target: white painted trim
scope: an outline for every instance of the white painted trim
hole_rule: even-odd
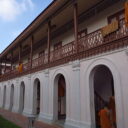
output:
[[[116,69],[116,65],[111,62],[110,60],[102,58],[98,58],[100,59],[95,59],[88,67],[84,74],[85,80],[85,85],[88,86],[88,90],[86,90],[86,93],[88,93],[88,97],[90,97],[90,101],[88,102],[89,108],[90,109],[88,115],[90,115],[90,124],[91,124],[90,128],[95,128],[94,115],[94,105],[93,96],[91,96],[95,94],[91,93],[92,91],[93,93],[93,86],[91,85],[94,85],[89,82],[91,82],[90,79],[92,74],[93,76],[92,72],[95,67],[99,65],[103,65],[107,67],[108,67],[112,74],[113,75],[114,83],[115,96],[116,108],[117,125],[117,128],[124,128],[124,115],[122,99],[122,95],[121,82],[120,75],[117,68]]]

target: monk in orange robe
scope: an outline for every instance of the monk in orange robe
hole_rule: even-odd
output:
[[[112,123],[110,117],[110,113],[107,107],[104,107],[104,108],[100,110],[99,114],[100,118],[100,122],[101,128],[112,128]]]

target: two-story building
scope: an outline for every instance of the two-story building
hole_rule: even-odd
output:
[[[109,103],[110,108],[113,113],[114,122],[117,126],[117,128],[128,128],[128,103],[127,101],[128,93],[128,32],[127,18],[128,13],[127,2],[126,0],[55,0],[18,36],[0,55],[0,61],[2,69],[0,74],[0,115],[2,115],[6,118],[25,128],[28,124],[27,117],[36,116],[35,127],[41,128],[42,127],[59,127],[57,125],[67,128],[99,128],[99,112],[106,102]]]

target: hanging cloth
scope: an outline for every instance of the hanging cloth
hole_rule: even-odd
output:
[[[119,27],[118,21],[116,21],[118,20],[114,21],[110,24],[109,24],[106,26],[102,28],[101,29],[102,36],[104,37],[108,35],[113,32],[117,31]]]

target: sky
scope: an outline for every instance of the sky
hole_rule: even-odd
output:
[[[19,35],[35,18],[50,4],[53,0],[0,0],[0,53]]]

